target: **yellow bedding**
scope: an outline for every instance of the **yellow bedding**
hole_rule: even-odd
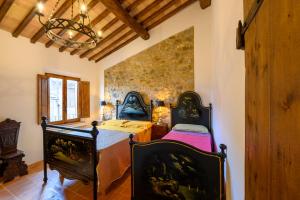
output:
[[[107,120],[109,121],[105,121],[101,123],[101,126],[120,126],[130,121],[128,120]]]
[[[147,142],[151,140],[151,131],[152,123],[147,121],[139,121],[119,120],[110,120],[102,123],[99,127],[101,129],[111,130],[124,132],[128,133],[132,133],[136,136],[136,140],[139,142]]]

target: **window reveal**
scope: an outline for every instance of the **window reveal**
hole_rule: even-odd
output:
[[[48,116],[49,122],[57,124],[72,122],[80,121],[80,118],[85,118],[90,117],[90,104],[89,82],[85,81],[82,81],[78,78],[64,76],[53,74],[47,74],[43,75],[38,75],[38,116],[38,123],[40,123],[42,116]]]

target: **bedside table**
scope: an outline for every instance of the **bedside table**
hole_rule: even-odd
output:
[[[153,124],[152,127],[151,140],[161,139],[163,137],[169,132],[168,124]]]

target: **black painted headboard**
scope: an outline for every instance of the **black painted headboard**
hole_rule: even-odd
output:
[[[150,104],[151,105],[146,105],[140,93],[134,91],[130,91],[126,96],[122,104],[119,103],[121,102],[117,100],[116,105],[116,118],[119,119],[135,120],[142,121],[152,121],[152,111],[153,103],[151,99]]]
[[[201,98],[197,93],[190,91],[188,91],[181,94],[178,99],[176,108],[171,106],[171,125],[172,127],[176,125],[177,124],[193,124],[202,125],[206,126],[209,130],[210,131],[212,131],[211,116],[212,106],[210,103],[208,107],[203,106]]]

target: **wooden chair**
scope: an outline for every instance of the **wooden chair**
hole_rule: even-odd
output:
[[[22,176],[28,174],[27,167],[27,166],[23,160],[22,162],[22,160],[25,155],[22,151],[17,149],[18,138],[20,126],[21,123],[13,120],[8,119],[4,120],[6,121],[0,122],[0,177],[1,175],[3,182],[7,182],[11,180],[15,177],[19,175]]]

